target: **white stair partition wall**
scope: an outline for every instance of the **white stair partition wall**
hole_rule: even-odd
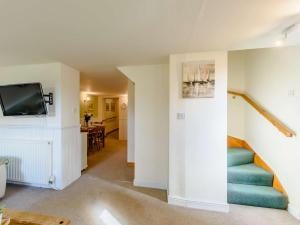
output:
[[[47,140],[31,140],[9,139],[0,139],[0,157],[5,157],[9,159],[9,163],[7,167],[7,182],[10,183],[25,184],[33,186],[42,187],[51,187],[54,179],[52,169],[53,154],[52,149],[52,142]]]

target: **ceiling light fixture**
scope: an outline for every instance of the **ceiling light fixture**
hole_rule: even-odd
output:
[[[279,47],[283,45],[284,40],[280,39],[278,39],[275,43],[276,46]]]
[[[83,102],[87,102],[90,101],[90,97],[87,95],[86,95],[83,100],[85,101]]]
[[[281,33],[281,35],[279,39],[275,41],[275,45],[278,47],[282,46],[286,41],[288,37],[288,33],[289,35],[296,26],[298,24],[296,23],[293,24],[285,28]]]

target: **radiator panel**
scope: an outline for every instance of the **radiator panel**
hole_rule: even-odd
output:
[[[6,157],[10,160],[7,169],[7,176],[8,182],[19,183],[23,183],[30,184],[36,186],[49,186],[49,180],[52,176],[52,142],[45,140],[31,140],[9,139],[0,139],[0,157]]]

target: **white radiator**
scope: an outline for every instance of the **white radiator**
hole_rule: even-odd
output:
[[[7,157],[9,161],[7,172],[7,176],[8,182],[15,183],[21,183],[28,184],[33,186],[37,186],[44,187],[49,186],[49,182],[52,178],[52,142],[45,140],[31,140],[9,139],[0,139],[0,157]]]

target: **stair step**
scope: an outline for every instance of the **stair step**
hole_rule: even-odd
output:
[[[250,151],[243,148],[228,148],[227,153],[227,165],[228,167],[242,165],[242,164],[246,164],[253,163],[254,159],[254,153]]]
[[[252,185],[238,184],[234,184],[228,183],[228,203],[254,206],[271,208],[282,209],[286,209],[287,207],[288,202],[287,197],[275,189],[271,187],[263,186]]]
[[[228,167],[228,183],[243,184],[255,185],[266,186],[272,186],[273,182],[273,174],[265,170],[260,167],[258,167],[254,164],[245,164],[243,165]]]

